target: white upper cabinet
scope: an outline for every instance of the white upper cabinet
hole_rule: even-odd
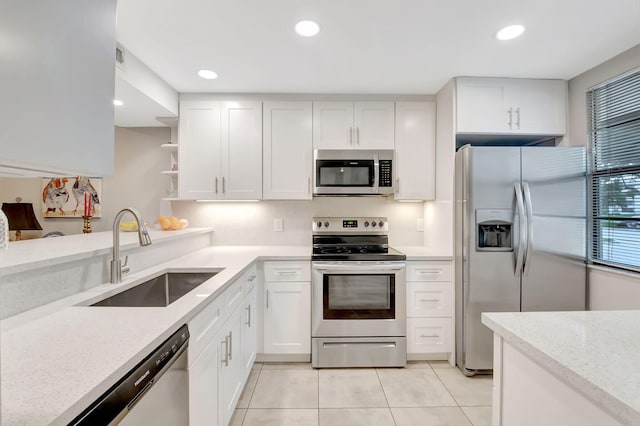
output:
[[[394,149],[394,125],[395,111],[394,102],[313,102],[313,145],[315,149]]]
[[[222,149],[221,153],[222,173],[222,195],[224,199],[238,200],[255,199],[261,199],[262,195],[262,106],[261,102],[222,102]]]
[[[184,199],[217,199],[221,193],[218,181],[221,175],[220,154],[221,146],[220,123],[221,119],[220,112],[221,108],[219,102],[193,101],[180,103],[179,140],[179,166],[178,197]]]
[[[544,80],[462,77],[456,79],[457,83],[457,133],[477,133],[537,135],[564,135],[566,130],[567,82],[562,80]]]
[[[263,108],[263,200],[287,200],[312,199],[312,106],[311,102],[265,102]]]
[[[435,115],[436,107],[434,102],[396,102],[395,162],[394,166],[396,182],[395,198],[401,200],[433,200],[435,196]]]
[[[260,199],[262,191],[262,110],[260,102],[239,102],[193,101],[181,101],[180,108],[179,141],[179,198],[184,199],[232,200],[253,199]]]
[[[116,0],[92,1],[71,0],[62,2],[52,1],[31,2],[25,1],[2,2],[0,24],[2,35],[0,75],[2,99],[0,106],[2,121],[0,128],[0,176],[45,176],[53,174],[97,176],[113,175],[114,166],[114,114],[113,110],[116,34]]]

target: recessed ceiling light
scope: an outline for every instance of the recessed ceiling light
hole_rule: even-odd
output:
[[[215,79],[218,77],[217,73],[216,73],[213,71],[205,69],[203,69],[198,71],[198,74],[201,78],[211,80],[211,79]]]
[[[523,34],[525,30],[525,27],[521,25],[512,25],[506,27],[502,29],[495,35],[498,40],[510,40],[515,38]]]
[[[123,106],[123,101],[116,99],[113,100],[113,105],[116,106]]]
[[[314,36],[318,33],[320,29],[319,25],[315,22],[311,21],[299,21],[295,26],[295,31],[300,35],[306,37],[310,37]]]

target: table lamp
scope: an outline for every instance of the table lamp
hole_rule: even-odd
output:
[[[32,203],[22,203],[20,198],[16,198],[16,203],[2,203],[2,210],[7,217],[9,224],[9,231],[16,231],[16,241],[21,240],[21,234],[23,230],[42,230],[42,228],[35,216]]]

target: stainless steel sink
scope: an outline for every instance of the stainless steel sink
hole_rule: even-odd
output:
[[[95,303],[89,306],[136,307],[160,307],[167,306],[218,273],[219,272],[169,272],[151,279],[120,293],[114,295]]]

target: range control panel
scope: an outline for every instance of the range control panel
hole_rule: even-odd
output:
[[[388,233],[388,221],[386,217],[314,217],[313,222],[312,229],[314,233],[358,233],[362,234],[379,233]]]

